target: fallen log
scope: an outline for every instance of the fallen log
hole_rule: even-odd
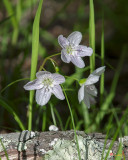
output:
[[[74,136],[74,132],[73,130],[69,131],[60,131],[38,132],[32,132],[25,130],[26,131],[6,134],[0,134],[0,156],[2,160],[6,160],[7,158],[10,160],[16,160],[20,159],[27,160],[79,160],[78,155],[76,143]],[[88,134],[89,135],[86,134],[82,131],[77,131],[77,134],[80,151],[81,157],[82,160],[101,160],[102,158],[102,153],[103,155],[103,159],[104,160],[109,148],[111,141],[110,139],[107,139],[106,144],[104,147],[105,142],[105,138],[106,136],[100,133]],[[115,159],[116,155],[121,157],[121,159],[125,157],[126,160],[128,160],[128,138],[126,135],[124,138],[120,139],[122,142],[122,146],[123,150],[122,154],[118,155],[117,154],[118,149],[120,143],[117,141],[115,141],[113,146],[108,155],[107,160],[111,160]],[[104,151],[104,155],[103,153],[103,149]]]

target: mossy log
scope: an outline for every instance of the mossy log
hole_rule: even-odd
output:
[[[74,136],[74,131],[60,131],[38,132],[32,132],[25,130],[27,131],[13,133],[5,134],[0,134],[0,156],[2,160],[6,160],[8,156],[8,160],[17,160],[19,159],[28,160],[79,160],[78,155],[76,143]],[[103,149],[104,151],[103,160],[104,160],[111,142],[110,138],[107,141],[104,150],[105,138],[106,136],[102,134],[98,133],[90,134],[86,134],[82,131],[77,131],[77,134],[79,145],[81,157],[82,160],[100,160],[102,159]],[[126,160],[128,160],[128,137],[121,138],[122,142],[121,146],[123,150],[122,154],[117,153],[119,146],[119,142],[115,141],[113,146],[111,150],[108,155],[107,160],[114,160],[116,156],[120,156],[121,159],[124,159],[124,155]]]

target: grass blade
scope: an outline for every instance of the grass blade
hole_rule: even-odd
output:
[[[18,35],[18,25],[17,20],[14,14],[14,10],[10,1],[8,0],[3,0],[4,4],[9,16],[11,16],[11,20],[13,28],[14,32],[13,30],[12,43],[15,44],[16,44]]]
[[[90,131],[86,129],[89,127],[90,121],[89,113],[88,108],[83,101],[81,105],[84,119],[84,127],[85,125],[84,129],[86,133],[87,133]]]
[[[126,51],[126,47],[124,47],[123,52],[121,56],[120,61],[119,63],[115,74],[114,77],[111,87],[110,92],[105,101],[101,107],[101,111],[99,111],[97,115],[96,120],[97,125],[99,125],[100,122],[103,118],[106,113],[107,112],[103,112],[103,110],[108,110],[109,106],[111,103],[115,95],[116,89],[120,74],[123,64],[125,57]]]
[[[40,18],[41,10],[43,2],[43,0],[40,0],[38,8],[36,14],[33,25],[32,38],[32,50],[31,65],[31,73],[30,80],[31,80],[35,79],[36,70],[37,66],[38,56],[39,38],[39,26]],[[29,102],[29,110],[28,125],[28,130],[31,130],[32,128],[32,102],[33,104],[34,91],[30,91]]]
[[[0,102],[1,106],[3,106],[13,117],[14,115],[14,118],[18,124],[21,129],[21,130],[25,130],[25,128],[19,117],[16,113],[12,108],[13,107],[11,107],[6,103],[2,97],[0,97]]]
[[[106,155],[105,160],[107,160],[107,158],[109,154],[110,150],[111,150],[114,143],[121,129],[121,128],[128,117],[128,106],[127,109],[126,108],[125,112],[120,121],[120,124],[117,129],[114,135],[111,143],[109,147],[108,151]]]
[[[56,120],[54,112],[53,105],[52,103],[48,103],[50,104],[51,112],[52,117],[54,125],[57,126]]]
[[[19,79],[15,81],[12,82],[5,87],[1,90],[1,93],[9,87],[14,84],[21,81],[25,80],[29,80],[29,78],[22,78],[24,79]]]
[[[90,55],[90,72],[92,72],[95,68],[95,27],[94,12],[94,5],[93,0],[89,0],[90,5],[90,9],[89,24],[89,42],[90,46],[93,50],[93,53],[91,57]]]
[[[104,48],[105,50],[104,43],[104,16],[102,19],[102,28],[101,41],[101,65],[104,66]],[[100,85],[100,104],[102,104],[103,100],[104,86],[104,72],[101,76]]]
[[[56,108],[54,108],[54,111],[59,122],[60,127],[63,132],[64,129],[61,117]]]
[[[76,132],[76,129],[74,120],[73,115],[69,101],[66,93],[63,86],[62,87],[63,91],[68,105],[71,117],[73,127],[75,136],[76,144],[77,144],[77,148],[79,160],[81,160],[80,152],[78,140]]]
[[[7,152],[5,147],[4,146],[3,142],[2,141],[0,137],[0,143],[5,153],[6,159],[9,160]],[[1,156],[0,158],[1,160]]]

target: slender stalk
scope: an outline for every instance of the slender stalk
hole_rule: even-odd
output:
[[[7,88],[16,83],[24,80],[29,80],[29,78],[22,78],[24,79],[19,79],[15,81],[12,82],[5,87],[1,90],[1,93],[7,89]]]
[[[45,58],[42,64],[39,69],[40,72],[44,67],[44,66],[48,59],[51,59],[49,58],[62,54],[60,53],[56,53],[58,54],[54,54]]]
[[[6,159],[9,160],[9,158],[5,147],[0,137],[0,143],[5,153]]]
[[[105,49],[104,44],[104,15],[102,18],[102,28],[101,41],[101,65],[104,66],[104,47]],[[100,104],[102,104],[103,100],[104,86],[104,72],[101,76],[100,85]]]
[[[40,17],[43,1],[44,0],[40,0],[39,3],[39,4],[36,14],[33,25],[32,38],[32,50],[31,65],[31,71],[30,80],[36,79],[35,78],[36,70],[37,66],[38,56],[39,38],[39,27]],[[32,108],[34,93],[34,91],[30,91],[29,101],[28,116],[28,130],[31,130],[32,128]]]
[[[52,103],[50,103],[51,113],[54,125],[57,126],[57,125],[54,112]]]
[[[94,5],[93,0],[89,0],[90,5],[90,9],[89,24],[89,42],[90,46],[93,50],[93,53],[91,57],[90,55],[90,72],[92,72],[95,68],[95,25],[94,10]]]
[[[70,104],[66,93],[63,86],[61,85],[63,89],[64,94],[68,105],[71,117],[73,127],[75,135],[75,136],[77,147],[78,154],[79,160],[81,160],[80,151],[78,142],[78,138],[77,137],[75,124],[72,112]]]
[[[43,106],[43,113],[42,120],[43,118],[42,123],[42,131],[45,131],[46,127],[46,106]]]

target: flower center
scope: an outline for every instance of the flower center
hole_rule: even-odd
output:
[[[66,49],[68,54],[72,54],[73,50],[71,46],[68,46]]]
[[[54,85],[53,84],[53,80],[50,78],[45,78],[42,83],[47,87]]]

